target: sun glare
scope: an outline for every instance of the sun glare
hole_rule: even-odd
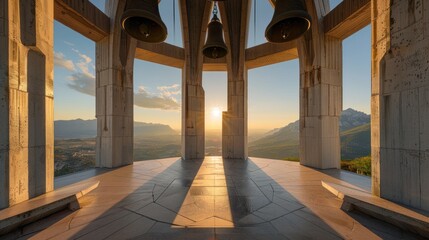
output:
[[[221,115],[221,111],[219,107],[215,107],[214,109],[213,107],[211,114],[212,112],[212,117],[217,118],[219,118]]]

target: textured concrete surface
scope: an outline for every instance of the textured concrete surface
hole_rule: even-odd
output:
[[[125,1],[111,0],[106,5],[106,11],[110,17],[117,24],[112,24],[109,36],[96,43],[96,109],[97,125],[96,166],[109,168],[132,164],[133,160],[133,128],[134,120],[133,115],[134,103],[133,78],[134,58],[137,41],[131,38],[124,32],[119,24],[125,4]]]
[[[325,0],[315,2],[311,0],[306,1],[308,11],[312,17],[312,28],[303,37],[298,40],[298,50],[300,62],[300,160],[303,165],[324,169],[340,167],[340,146],[339,119],[342,109],[342,44],[341,40],[327,35],[324,33],[322,25],[323,23],[322,18],[329,9],[329,1]]]
[[[402,1],[374,0],[372,4],[372,22],[373,26],[372,35],[372,111],[371,115],[372,129],[372,159],[373,185],[374,193],[388,199],[420,209],[429,211],[429,56],[429,2],[416,0]]]
[[[203,57],[201,49],[204,45],[206,24],[209,20],[210,6],[210,2],[204,1],[194,1],[180,0],[181,16],[183,31],[185,54],[185,65],[182,71],[182,157],[185,159],[199,159],[204,158],[205,152],[205,93],[202,84]]]
[[[89,192],[98,187],[99,181],[87,182],[79,184],[79,183],[64,187],[36,197],[0,211],[0,235],[4,234],[23,226],[36,221],[66,208],[73,210],[79,209],[80,207],[78,199]]]
[[[226,43],[229,49],[229,53],[226,57],[227,61],[228,87],[227,94],[228,101],[227,106],[227,111],[222,114],[222,157],[232,159],[245,159],[248,157],[247,136],[248,129],[247,125],[248,119],[248,109],[247,105],[248,99],[248,90],[247,67],[245,63],[245,52],[247,41],[247,20],[249,17],[250,1],[246,0],[240,1],[226,1],[220,4],[221,17],[225,25],[225,33]]]
[[[87,181],[100,180],[98,188],[81,198],[81,209],[75,212],[62,212],[27,226],[16,232],[2,238],[7,239],[95,239],[279,239],[419,239],[415,235],[404,232],[393,226],[358,213],[347,213],[340,209],[342,201],[321,186],[321,180],[361,189],[369,187],[369,178],[338,170],[325,172],[303,167],[299,163],[265,159],[237,160],[224,160],[220,157],[208,157],[203,160],[182,160],[174,158],[139,162],[95,176]],[[71,178],[79,178],[78,174],[67,176]]]
[[[24,0],[20,1],[6,0],[0,2],[0,124],[0,209],[16,204],[49,191],[53,189],[54,162],[53,149],[54,142],[53,134],[53,2],[40,0]]]
[[[390,223],[404,230],[413,232],[422,236],[422,237],[429,238],[429,213],[419,210],[408,208],[393,202],[381,198],[371,194],[369,191],[365,191],[351,187],[347,187],[342,185],[322,181],[322,186],[339,198],[343,200],[342,209],[345,211],[349,211],[358,210],[383,221]]]

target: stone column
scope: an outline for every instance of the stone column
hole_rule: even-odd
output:
[[[53,1],[31,0],[2,0],[0,4],[0,142],[0,209],[11,206],[36,196],[53,190],[54,166],[53,148],[54,144],[53,131]]]
[[[220,2],[221,17],[224,24],[226,41],[229,49],[227,57],[228,87],[228,111],[223,112],[222,120],[222,157],[229,159],[247,159],[248,155],[247,140],[247,125],[248,121],[247,106],[247,69],[245,63],[245,50],[247,39],[247,26],[250,7],[250,0],[243,0],[241,1],[230,1]]]
[[[372,104],[371,117],[372,171],[373,193],[387,199],[428,211],[429,207],[429,5],[428,1],[402,0],[393,2],[388,0],[372,0]]]
[[[203,61],[202,48],[204,43],[210,8],[209,1],[191,0],[180,0],[181,5],[183,33],[185,53],[185,65],[182,74],[182,159],[202,159],[205,155],[205,93],[202,84],[202,75]]]
[[[323,169],[334,168],[340,168],[340,145],[339,120],[342,109],[342,47],[341,40],[330,37],[324,34],[322,23],[322,19],[329,7],[329,0],[318,1],[306,0],[307,9],[312,17],[312,27],[304,36],[298,40],[298,46],[300,66],[300,161],[302,165]]]
[[[96,43],[96,107],[97,127],[96,166],[111,168],[131,164],[133,163],[133,100],[134,96],[133,87],[133,70],[136,41],[128,36],[124,30],[122,30],[120,21],[125,5],[125,1],[115,0],[110,0],[106,2],[106,11],[111,20],[111,31],[110,35]]]

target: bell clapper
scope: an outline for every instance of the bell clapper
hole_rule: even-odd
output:
[[[284,40],[286,40],[289,36],[290,35],[289,32],[289,28],[288,24],[282,23],[281,31],[281,35]]]
[[[218,51],[216,47],[214,47],[212,54],[212,55],[214,59],[218,58]]]
[[[141,33],[147,38],[150,36],[150,27],[146,24],[141,24],[139,28],[140,28]]]

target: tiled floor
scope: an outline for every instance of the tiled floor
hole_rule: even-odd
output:
[[[28,226],[3,238],[40,239],[222,239],[406,239],[419,239],[414,235],[404,232],[394,227],[359,213],[348,213],[340,210],[341,201],[321,186],[321,180],[346,185],[353,185],[367,191],[371,182],[369,178],[338,170],[320,171],[305,167],[293,162],[252,158],[248,161],[236,160],[224,160],[219,157],[208,157],[200,161],[186,161],[175,158],[138,162],[133,165],[106,172],[95,171],[72,175],[57,180],[58,186],[79,180],[84,176],[101,180],[98,188],[81,199],[82,209],[75,212],[63,211]]]

